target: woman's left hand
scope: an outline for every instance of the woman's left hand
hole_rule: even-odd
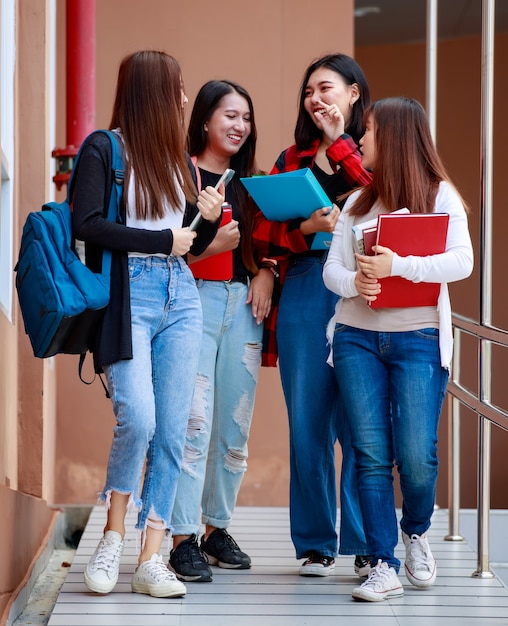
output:
[[[313,234],[319,232],[328,232],[333,233],[340,214],[340,209],[334,204],[330,207],[324,207],[313,212],[308,219],[301,222],[300,226],[300,230],[303,235]]]
[[[252,303],[252,313],[255,318],[258,325],[262,323],[269,314],[271,309],[272,301],[272,295],[274,283],[274,275],[270,269],[266,268],[261,268],[256,276],[251,279],[246,302],[248,304]]]
[[[221,217],[221,208],[224,201],[224,188],[222,184],[220,189],[222,193],[210,186],[208,186],[204,189],[200,191],[197,202],[197,208],[201,214],[202,218],[210,222],[215,222]]]
[[[315,117],[320,121],[323,133],[333,144],[345,131],[345,119],[337,104],[333,104],[329,105],[320,100],[318,104],[324,108],[324,114],[318,111],[314,113]]]
[[[389,248],[377,245],[378,246],[373,246],[373,250],[376,254],[373,256],[361,255],[355,252],[355,256],[357,260],[358,268],[369,278],[374,278],[378,279],[387,277],[391,275],[391,270],[393,255],[393,251]]]

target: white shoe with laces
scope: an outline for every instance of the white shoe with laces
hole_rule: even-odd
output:
[[[408,535],[402,531],[402,536],[406,551],[405,569],[407,577],[410,583],[417,587],[424,588],[433,585],[436,579],[437,570],[437,566],[429,545],[426,534],[418,535],[416,534]]]
[[[378,560],[377,566],[371,567],[367,580],[360,586],[354,589],[352,593],[353,598],[360,600],[375,602],[384,600],[388,598],[397,597],[403,595],[404,590],[393,567],[391,567],[385,562]]]
[[[105,533],[88,563],[85,569],[84,576],[85,583],[89,590],[98,593],[107,594],[113,590],[118,580],[120,560],[124,545],[121,535],[115,531],[110,530]]]
[[[142,562],[137,568],[132,578],[131,587],[133,592],[147,594],[156,597],[180,597],[186,595],[186,588],[184,584],[177,579],[174,573],[167,568],[160,554],[153,554],[150,560]]]

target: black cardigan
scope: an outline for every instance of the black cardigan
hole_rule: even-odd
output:
[[[170,229],[155,231],[126,227],[125,202],[122,202],[121,216],[116,223],[108,222],[106,216],[113,179],[111,142],[104,133],[92,133],[85,141],[73,183],[73,236],[85,242],[86,265],[96,272],[101,271],[102,251],[106,247],[112,250],[110,302],[105,311],[98,333],[93,352],[96,372],[101,372],[103,367],[119,360],[132,358],[132,349],[128,260],[128,252],[138,252],[148,254],[171,254],[173,242],[173,235]],[[221,219],[213,223],[202,219],[190,251],[196,257],[205,250],[216,234]],[[187,203],[183,225],[189,225],[198,211],[196,205]],[[195,180],[195,170],[188,158],[190,172]]]

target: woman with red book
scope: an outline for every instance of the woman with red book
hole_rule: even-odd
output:
[[[392,473],[394,461],[398,469],[403,500],[400,524],[405,551],[405,575],[415,587],[428,588],[436,579],[436,565],[427,537],[434,508],[438,467],[437,450],[438,424],[448,378],[452,352],[451,312],[447,284],[468,277],[473,269],[473,255],[464,203],[453,185],[435,149],[424,108],[416,101],[406,98],[390,98],[373,103],[366,111],[366,131],[360,142],[363,165],[373,171],[372,182],[349,196],[335,230],[329,255],[324,270],[324,282],[331,291],[341,296],[328,329],[333,332],[333,363],[352,432],[363,520],[372,559],[369,578],[351,594],[358,600],[379,601],[404,594],[398,575],[400,564],[394,553],[398,540]],[[375,245],[373,257],[354,252],[352,227],[356,224],[396,210],[406,206],[412,214],[447,213],[449,217],[445,251],[437,254],[400,256],[385,246]],[[374,302],[382,291],[381,279],[396,276],[414,282],[440,283],[437,305],[372,309],[368,304]]]
[[[247,464],[247,447],[261,357],[263,323],[270,310],[276,271],[274,263],[263,259],[253,246],[251,234],[256,207],[238,178],[256,174],[255,153],[257,135],[252,101],[247,91],[236,83],[224,80],[212,80],[203,85],[196,97],[188,129],[188,147],[203,187],[214,186],[228,167],[236,172],[226,189],[226,200],[232,207],[232,220],[220,228],[216,237],[202,256],[189,258],[189,263],[198,267],[194,271],[203,310],[203,337],[181,473],[172,520],[173,544],[169,565],[180,580],[191,582],[211,582],[212,574],[209,564],[230,569],[249,569],[252,561],[227,531]],[[204,266],[213,255],[232,251],[228,278],[212,277]],[[205,524],[205,532],[198,544],[201,521]]]

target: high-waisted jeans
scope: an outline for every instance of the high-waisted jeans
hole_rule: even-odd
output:
[[[112,491],[130,495],[133,503],[139,510],[137,528],[144,530],[149,518],[163,523],[169,529],[178,480],[180,474],[188,419],[193,393],[201,341],[202,325],[201,305],[193,276],[182,258],[170,256],[166,259],[150,256],[146,257],[130,257],[129,262],[133,359],[122,360],[104,368],[116,419],[105,485],[101,498],[107,502]],[[142,490],[141,484],[146,460]]]
[[[256,386],[261,359],[263,325],[257,325],[252,313],[252,304],[246,304],[248,286],[240,282],[197,280],[203,311],[203,337],[194,397],[189,419],[183,464],[172,521],[175,535],[199,534],[200,521],[218,528],[227,528],[231,521],[241,483],[247,467],[248,448],[247,444],[253,412]]]
[[[368,555],[359,504],[355,470],[355,463],[348,424],[342,412],[333,368],[326,363],[329,352],[326,336],[326,327],[334,312],[337,296],[325,288],[322,277],[323,260],[317,257],[299,256],[291,263],[282,289],[277,326],[277,338],[281,378],[288,412],[290,437],[290,527],[297,558],[303,558],[311,549],[334,558],[337,554],[337,541],[336,524],[337,507],[334,454],[334,445],[338,437],[341,444],[343,457],[341,476],[340,502],[341,512],[339,553],[347,555]]]
[[[439,419],[449,372],[440,366],[439,331],[433,328],[404,332],[374,332],[336,324],[333,343],[335,370],[350,424],[358,471],[358,481],[364,524],[370,551],[374,563],[381,559],[398,571],[401,563],[394,555],[398,537],[392,474],[394,461],[398,469],[403,500],[401,528],[408,535],[425,533],[429,527],[434,507],[438,467],[437,440]]]

